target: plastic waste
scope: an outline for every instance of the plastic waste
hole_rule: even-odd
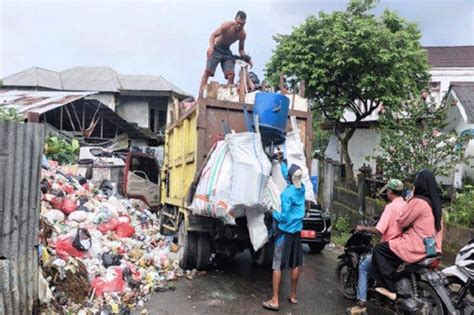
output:
[[[122,255],[117,255],[109,253],[105,253],[103,254],[102,255],[102,262],[103,266],[107,268],[111,266],[119,266],[123,257]]]
[[[116,235],[119,237],[130,237],[135,233],[135,229],[132,227],[130,223],[126,222],[120,222],[117,227],[116,230]]]

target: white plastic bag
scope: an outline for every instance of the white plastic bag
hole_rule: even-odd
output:
[[[232,182],[230,198],[231,205],[244,204],[248,206],[261,203],[270,173],[271,169],[271,164],[264,152],[260,138],[260,135],[252,132],[242,132],[244,133],[230,134],[226,135],[225,140],[229,144],[229,148],[232,158],[233,163],[232,170]]]
[[[291,116],[292,131],[287,133],[286,140],[284,147],[289,167],[293,164],[298,165],[302,170],[303,174],[302,181],[305,187],[305,199],[311,201],[315,202],[315,198],[313,190],[313,186],[309,176],[309,172],[307,167],[305,154],[304,150],[304,146],[301,140],[300,131],[298,128],[296,121],[296,117]]]
[[[277,185],[274,181],[272,177],[270,177],[268,181],[266,186],[264,198],[262,204],[268,209],[273,209],[274,211],[281,212],[281,200],[280,196],[282,191]]]

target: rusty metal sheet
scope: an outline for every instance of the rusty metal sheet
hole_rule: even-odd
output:
[[[38,223],[40,208],[40,187],[39,189],[42,156],[45,136],[45,126],[41,124],[24,124],[12,122],[0,122],[0,314],[31,314],[37,297],[38,275],[38,256],[37,252],[38,240]]]

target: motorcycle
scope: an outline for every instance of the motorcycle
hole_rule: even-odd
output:
[[[380,307],[389,309],[399,314],[456,314],[455,309],[451,302],[449,293],[445,286],[447,285],[447,280],[443,272],[438,270],[441,260],[441,255],[433,257],[428,257],[414,264],[403,265],[403,270],[397,273],[397,300],[392,301],[376,292],[373,281],[369,279],[368,288],[368,303]],[[372,247],[372,237],[369,233],[358,232],[353,229],[351,237],[346,242],[343,254],[338,257],[339,261],[336,271],[336,279],[338,287],[342,294],[348,299],[355,300],[356,296],[359,270],[359,264],[364,255],[370,254]]]
[[[474,239],[471,239],[466,246],[462,247],[457,255],[455,261],[455,265],[444,269],[443,272],[446,276],[448,280],[447,288],[450,293],[453,305],[462,315],[467,314],[474,315]]]

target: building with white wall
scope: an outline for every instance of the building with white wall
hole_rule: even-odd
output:
[[[184,91],[160,76],[148,75],[127,75],[121,74],[108,67],[84,67],[80,66],[67,69],[61,72],[54,71],[37,67],[30,68],[3,78],[3,89],[29,90],[72,91],[88,91],[99,92],[88,97],[97,100],[106,105],[128,122],[133,123],[142,128],[148,128],[155,133],[160,133],[170,118],[170,114],[174,104],[184,99],[187,95]]]
[[[474,46],[445,46],[441,47],[425,47],[428,57],[428,62],[431,66],[431,71],[430,94],[438,103],[449,92],[455,97],[456,86],[463,86],[474,81]],[[375,155],[380,140],[376,128],[378,117],[378,112],[377,110],[364,120],[364,121],[358,128],[350,140],[348,144],[349,153],[352,159],[354,174],[357,174],[359,169],[364,163],[370,165],[374,172],[376,169],[376,163],[374,159],[367,161],[367,157]],[[340,146],[335,136],[330,140],[330,144],[326,150],[325,155],[328,158],[343,163]],[[456,108],[459,113],[450,113],[448,117],[452,130],[456,130],[459,133],[466,129],[473,128],[462,124],[468,124]],[[461,177],[466,176],[472,172],[472,168],[467,169],[465,165],[457,168],[457,174],[444,182],[458,186]],[[347,124],[354,120],[354,115],[346,112],[345,117]],[[474,150],[472,139],[465,153],[468,153]],[[474,106],[464,100],[464,106],[458,107],[462,110],[468,106]],[[345,123],[339,123],[342,127]],[[455,86],[450,90],[451,85]],[[452,119],[457,119],[453,123]],[[335,127],[326,127],[327,129]]]

